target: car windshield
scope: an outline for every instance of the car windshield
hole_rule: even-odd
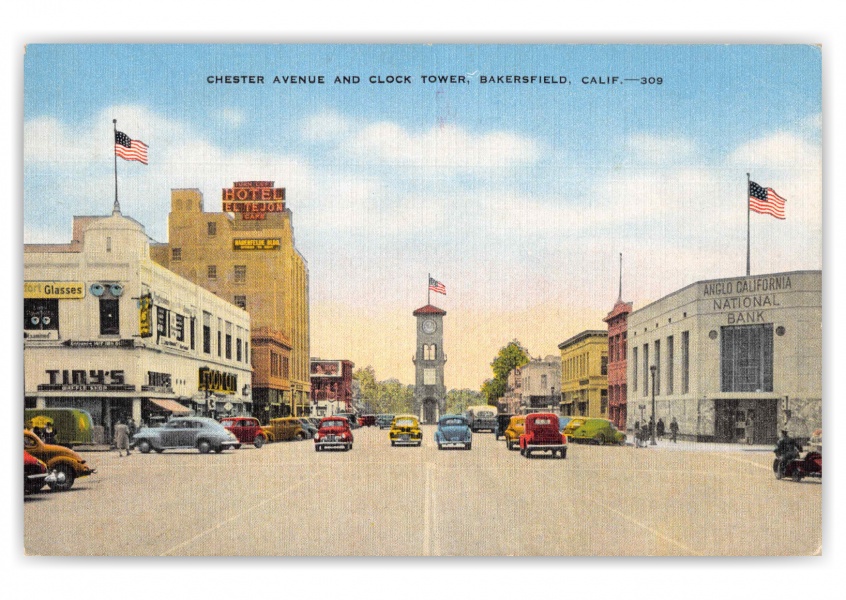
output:
[[[466,424],[464,420],[459,418],[452,418],[448,419],[441,420],[441,426],[458,426]]]
[[[478,414],[479,417],[486,418],[490,418],[494,416],[493,412],[489,411],[480,411]]]
[[[411,427],[415,425],[415,421],[412,419],[398,419],[395,421],[395,425],[399,427]]]
[[[344,421],[339,419],[337,420],[329,420],[321,422],[321,428],[336,427],[344,427]]]

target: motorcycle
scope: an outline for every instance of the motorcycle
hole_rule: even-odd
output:
[[[806,477],[822,477],[822,457],[821,452],[815,451],[809,451],[803,456],[785,461],[780,457],[775,458],[773,464],[773,470],[777,479],[790,478],[795,482],[799,482]]]

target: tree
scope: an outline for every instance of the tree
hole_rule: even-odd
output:
[[[353,378],[359,381],[362,402],[368,410],[378,414],[399,414],[411,412],[413,404],[414,385],[404,385],[396,379],[391,379],[383,381],[377,381],[375,371],[371,365],[361,369],[354,370]]]
[[[505,346],[501,348],[491,364],[494,375],[493,379],[486,380],[482,386],[482,393],[487,400],[488,404],[495,405],[500,398],[505,394],[508,374],[515,368],[523,366],[531,360],[527,350],[515,338]]]
[[[483,403],[483,393],[468,389],[463,389],[457,390],[453,389],[448,391],[446,395],[445,406],[446,414],[460,414],[465,412],[466,408],[470,406],[478,405]]]

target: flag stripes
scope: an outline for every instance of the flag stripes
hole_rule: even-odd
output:
[[[760,214],[766,214],[782,220],[786,219],[785,212],[785,204],[786,200],[780,196],[771,188],[764,188],[755,182],[749,181],[749,209]]]

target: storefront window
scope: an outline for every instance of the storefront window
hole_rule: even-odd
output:
[[[99,302],[100,322],[100,335],[117,335],[120,333],[119,326],[119,300],[113,299],[100,298]]]
[[[58,308],[59,304],[57,299],[24,299],[24,330],[59,330]]]

